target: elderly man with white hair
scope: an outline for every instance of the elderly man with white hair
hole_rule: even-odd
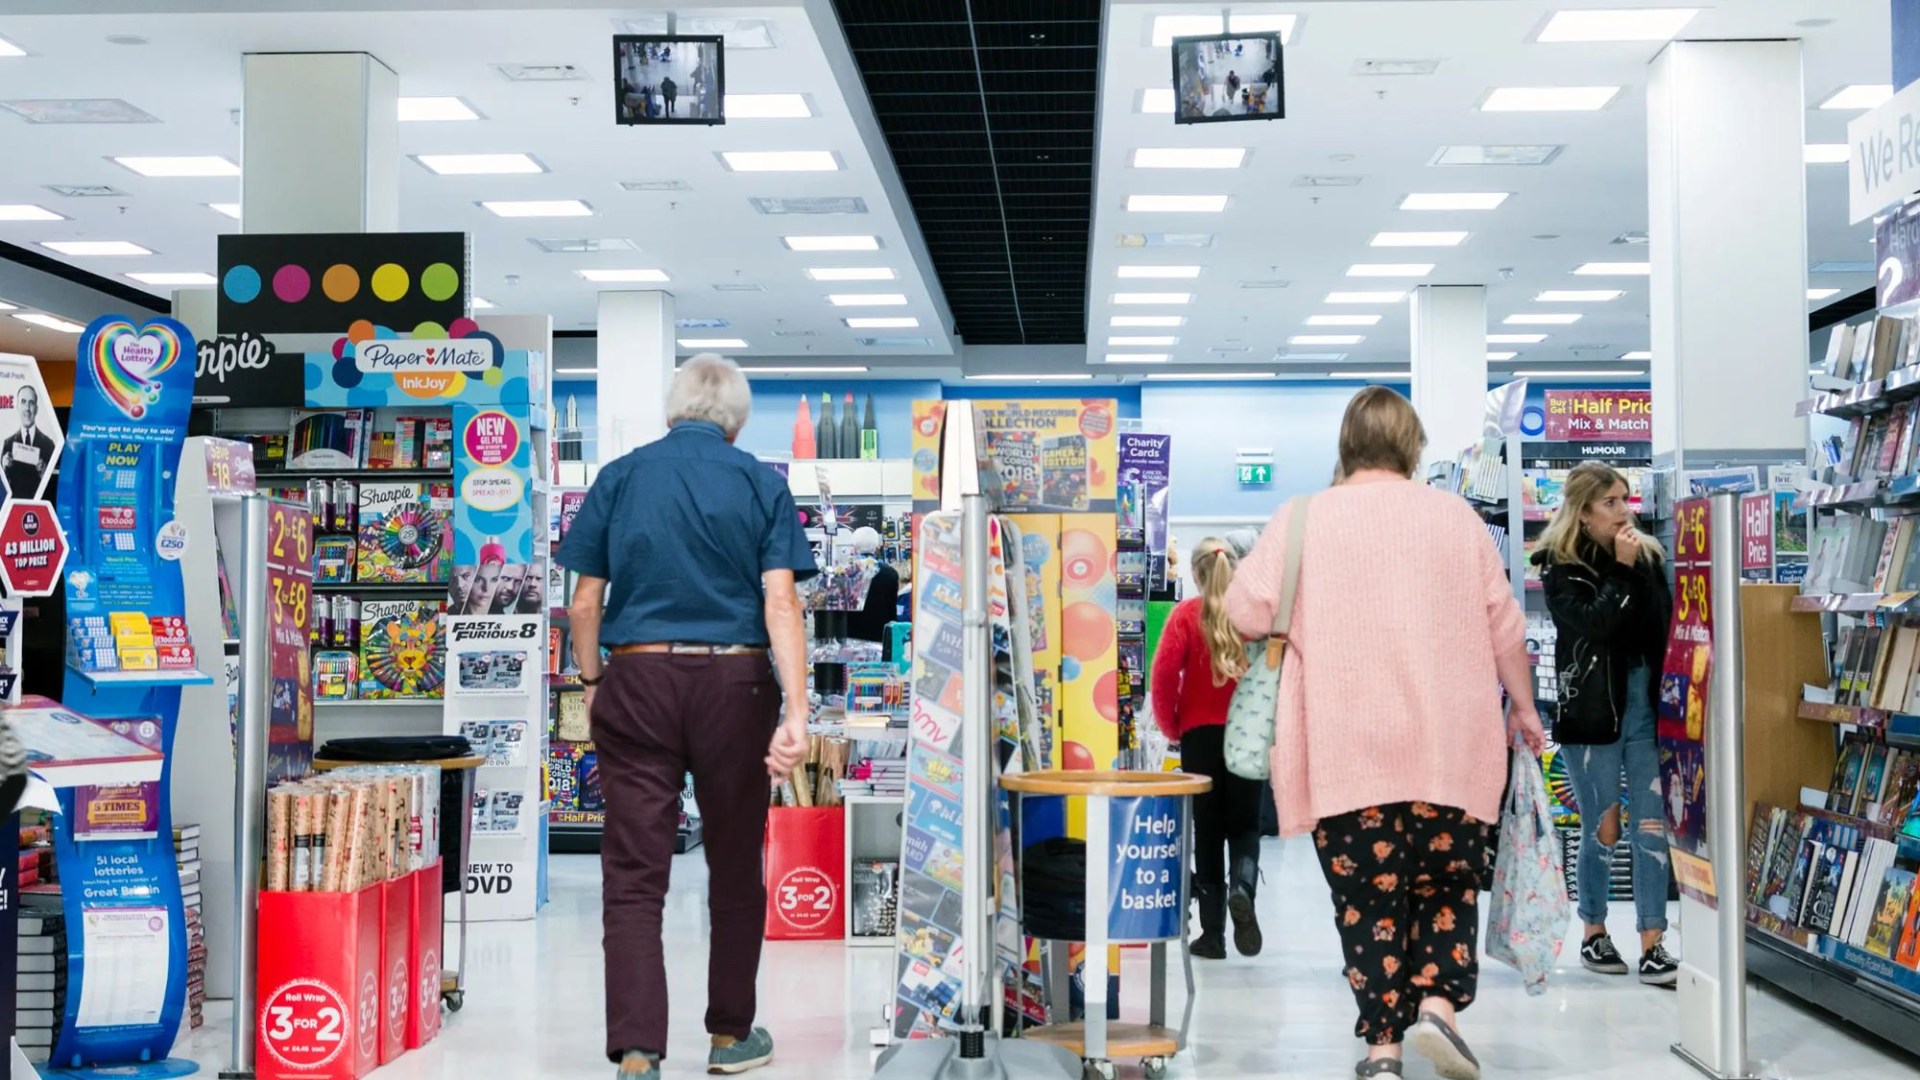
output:
[[[660,930],[684,776],[690,771],[701,800],[709,877],[708,1072],[733,1075],[771,1062],[774,1045],[766,1029],[753,1026],[766,897],[761,858],[770,777],[783,778],[805,759],[808,750],[805,641],[796,583],[817,570],[785,479],[733,443],[751,413],[750,387],[733,361],[702,353],[681,366],[667,395],[668,434],[603,466],[555,559],[581,576],[570,606],[574,654],[585,690],[607,807],[602,849],[607,1052],[622,1078],[655,1074],[668,1046],[668,1000]]]

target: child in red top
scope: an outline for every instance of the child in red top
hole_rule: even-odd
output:
[[[1150,697],[1155,721],[1170,741],[1179,744],[1183,771],[1211,777],[1213,788],[1194,799],[1194,896],[1199,905],[1202,933],[1190,946],[1194,956],[1217,959],[1226,957],[1225,924],[1229,911],[1233,917],[1235,946],[1243,956],[1259,954],[1263,941],[1254,911],[1254,894],[1258,879],[1261,783],[1231,774],[1225,767],[1223,745],[1228,706],[1246,659],[1243,641],[1226,617],[1222,603],[1238,561],[1226,543],[1210,537],[1199,545],[1190,563],[1200,595],[1178,603],[1162,631],[1151,670]]]

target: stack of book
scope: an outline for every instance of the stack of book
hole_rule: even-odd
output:
[[[1876,835],[1835,815],[1818,812],[1791,811],[1765,805],[1756,807],[1747,856],[1748,898],[1759,917],[1779,928],[1824,936],[1911,970],[1920,970],[1920,907],[1913,904],[1916,866],[1901,855],[1896,841]]]
[[[1859,732],[1846,736],[1829,786],[1824,810],[1886,827],[1896,832],[1905,829],[1912,820],[1916,797],[1920,797],[1920,751],[1890,746]],[[1920,832],[1920,822],[1914,822],[1916,832]]]
[[[64,1011],[67,976],[67,940],[63,914],[55,893],[49,902],[46,896],[29,896],[24,900],[19,920],[16,1001],[16,1040],[30,1062],[46,1062],[59,1035]]]
[[[856,860],[850,868],[850,889],[852,900],[850,934],[855,937],[892,937],[896,931],[898,900],[898,862],[894,860]]]
[[[1834,641],[1828,689],[1832,704],[1897,712],[1920,712],[1920,627],[1903,624],[1887,626],[1842,617]]]
[[[1920,333],[1916,333],[1914,320],[1895,316],[1881,315],[1869,322],[1843,325],[1835,329],[1829,339],[1825,366],[1826,374],[1841,380],[1860,382],[1883,378],[1894,371],[1911,366],[1920,360]]]
[[[1809,563],[1801,591],[1818,595],[1898,591],[1903,583],[1920,584],[1920,545],[1913,545],[1914,519],[1902,519],[1890,528],[1889,523],[1865,515],[1840,514],[1818,520],[1810,544]]]
[[[189,1028],[200,1028],[203,1023],[207,953],[202,908],[200,841],[201,829],[198,824],[175,825],[173,832],[173,844],[181,880],[187,942],[187,1019]]]

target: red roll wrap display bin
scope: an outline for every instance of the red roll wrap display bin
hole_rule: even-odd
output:
[[[764,857],[767,891],[766,937],[771,940],[814,940],[844,938],[844,807],[775,807],[769,811]]]

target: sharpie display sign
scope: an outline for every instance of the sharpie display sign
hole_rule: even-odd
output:
[[[304,403],[305,355],[277,350],[271,341],[254,333],[243,332],[201,341],[197,348],[193,403],[223,407],[301,407]]]

